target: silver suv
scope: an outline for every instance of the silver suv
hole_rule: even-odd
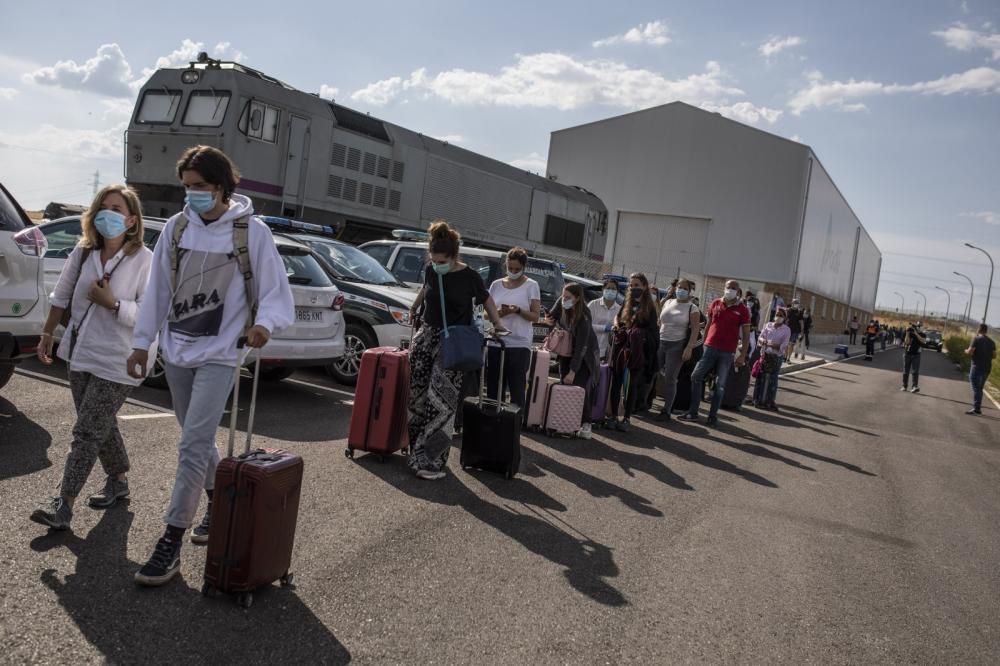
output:
[[[31,222],[24,211],[0,182],[0,387],[6,385],[13,374],[15,364],[36,352],[47,311],[47,299],[44,287],[42,261],[46,248],[46,238]]]

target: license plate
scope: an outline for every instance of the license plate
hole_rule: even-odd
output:
[[[313,309],[302,309],[296,308],[296,322],[323,322],[322,311]]]

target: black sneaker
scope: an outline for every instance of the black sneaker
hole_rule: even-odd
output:
[[[698,415],[693,415],[689,413],[685,413],[679,417],[678,416],[678,420],[688,422],[698,422]]]
[[[180,541],[173,541],[164,536],[157,543],[149,560],[135,575],[135,582],[145,586],[160,586],[170,581],[179,570],[181,545]]]
[[[965,414],[970,415],[981,415],[981,411],[977,409],[971,409],[967,411],[966,410]]]
[[[710,426],[714,426],[718,424],[719,422],[718,417],[713,416],[709,416],[711,417],[708,417],[706,423]]]
[[[190,537],[190,541],[195,544],[206,544],[209,540],[209,534],[211,510],[211,503],[209,503],[202,520],[192,531]]]
[[[130,494],[129,486],[127,480],[118,481],[115,477],[109,476],[102,491],[89,497],[88,503],[91,507],[98,508],[108,508],[112,506],[120,499],[128,498]]]
[[[72,516],[72,511],[69,506],[65,503],[61,497],[53,497],[41,508],[34,511],[30,516],[30,520],[48,527],[55,530],[65,530],[69,529]]]

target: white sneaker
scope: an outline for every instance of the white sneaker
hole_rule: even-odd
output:
[[[443,478],[447,475],[442,471],[436,471],[421,469],[416,472],[417,478],[428,480],[438,480]]]
[[[579,438],[584,439],[591,439],[592,435],[592,427],[590,423],[584,423],[581,427],[577,434]]]

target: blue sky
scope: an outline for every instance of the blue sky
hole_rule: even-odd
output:
[[[693,103],[812,146],[884,253],[879,303],[915,306],[918,289],[927,295],[929,311],[944,311],[946,298],[935,286],[952,290],[952,310],[964,308],[969,288],[952,270],[969,274],[978,285],[973,311],[981,317],[989,268],[984,256],[961,245],[968,240],[1000,256],[1000,6],[995,0],[884,2],[433,2],[309,3],[289,0],[279,3],[207,4],[202,8],[101,1],[41,8],[35,3],[4,3],[5,30],[0,59],[0,179],[29,208],[54,200],[87,201],[95,169],[105,183],[122,179],[121,138],[138,85],[157,64],[184,64],[199,48],[254,66],[299,88],[335,96],[339,102],[520,166],[544,172],[549,131],[678,99]],[[1000,323],[1000,295],[992,298],[990,323]]]

